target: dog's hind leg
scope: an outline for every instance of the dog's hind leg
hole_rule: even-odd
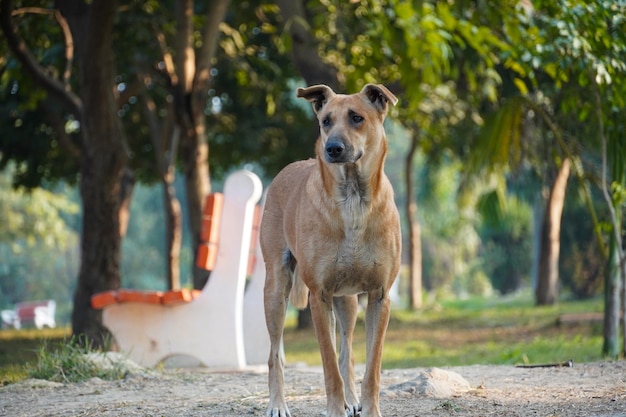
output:
[[[356,322],[358,307],[358,300],[356,295],[352,296],[335,297],[333,301],[335,311],[335,315],[339,323],[340,339],[339,362],[339,367],[344,383],[345,396],[348,408],[348,415],[355,416],[360,412],[361,408],[355,385],[354,366],[354,360],[352,348],[353,334]]]
[[[272,264],[266,263],[267,272],[264,292],[266,321],[271,343],[268,363],[269,371],[269,384],[270,398],[267,415],[271,417],[290,417],[291,415],[286,404],[284,392],[284,365],[283,332],[289,294],[291,287],[291,272],[289,266],[284,263]]]

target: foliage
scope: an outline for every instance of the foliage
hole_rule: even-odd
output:
[[[532,258],[532,251],[531,244],[532,234],[531,210],[528,204],[514,197],[510,197],[506,202],[500,204],[504,209],[497,217],[492,214],[484,215],[480,234],[482,239],[480,255],[484,262],[484,269],[495,289],[504,294],[513,292],[529,286],[529,279],[531,272]]]
[[[0,135],[0,170],[4,170],[12,160],[16,163],[18,169],[14,171],[13,184],[34,188],[60,179],[72,182],[77,180],[78,163],[74,152],[81,145],[75,134],[74,119],[63,115],[58,106],[54,106],[45,93],[20,66],[15,58],[8,52],[5,38],[1,36],[0,49],[2,57],[0,61],[0,131],[8,133]],[[34,12],[15,15],[15,22],[35,58],[50,75],[57,77],[63,72],[64,44],[63,35],[59,26],[52,13]],[[40,6],[44,11],[50,2],[39,1],[34,3],[29,1],[28,6]],[[26,6],[24,2],[16,1],[16,7]]]
[[[220,25],[221,37],[216,59],[211,71],[211,87],[207,92],[205,112],[207,120],[211,174],[221,179],[235,166],[252,163],[273,175],[289,161],[310,156],[313,148],[314,133],[303,134],[302,125],[310,124],[308,107],[299,105],[294,94],[296,76],[281,37],[278,36],[279,15],[277,6],[258,1],[238,2],[237,13],[230,13]],[[130,162],[140,181],[154,181],[154,149],[149,137],[148,123],[145,118],[141,96],[143,88],[157,106],[159,119],[163,122],[172,120],[174,110],[170,104],[173,99],[168,78],[164,73],[163,53],[177,54],[174,43],[175,29],[172,6],[153,1],[147,2],[132,1],[129,8],[120,13],[117,36],[125,51],[133,51],[120,55],[119,74],[116,80],[121,100],[119,114],[126,130],[132,152]],[[194,37],[198,37],[204,22],[197,18],[194,22]],[[138,82],[138,74],[148,74],[148,83],[144,86]],[[198,3],[196,9],[197,14],[204,13],[205,5]]]
[[[74,234],[66,228],[66,218],[78,213],[78,205],[69,200],[62,192],[55,192],[41,188],[28,192],[23,189],[14,189],[10,183],[10,177],[14,170],[10,169],[0,173],[0,188],[2,195],[0,202],[0,212],[4,221],[0,224],[0,243],[9,244],[14,255],[38,243],[44,246],[62,250],[68,247]]]
[[[604,277],[606,261],[602,254],[596,241],[593,225],[588,219],[588,211],[578,193],[568,193],[567,203],[564,208],[561,232],[561,252],[559,269],[563,288],[570,291],[576,298],[588,298],[600,293],[604,286]],[[593,199],[598,206],[598,212],[602,215],[607,209],[599,204],[600,198]]]
[[[317,137],[317,126],[311,120],[310,106],[295,97],[295,89],[300,83],[284,43],[285,39],[280,34],[280,14],[277,5],[254,1],[240,3],[237,13],[231,15],[222,26],[223,36],[220,45],[219,57],[215,66],[213,88],[208,94],[212,104],[209,115],[212,172],[221,178],[230,168],[247,163],[253,163],[261,167],[265,175],[272,177],[283,167],[292,161],[313,156],[314,142]]]
[[[480,274],[480,260],[476,258],[480,240],[475,227],[477,219],[473,210],[460,211],[456,203],[457,192],[459,181],[458,171],[459,161],[449,156],[438,163],[420,165],[418,170],[419,186],[418,200],[421,206],[420,215],[423,224],[424,278],[424,287],[440,294],[452,293],[460,296],[468,293],[484,295],[489,292],[491,288],[484,278],[484,274]]]
[[[11,307],[16,302],[35,299],[57,299],[59,314],[65,317],[69,313],[71,293],[74,287],[78,246],[77,226],[78,222],[78,206],[68,194],[72,194],[69,187],[59,186],[52,190],[40,188],[28,192],[23,189],[15,189],[10,186],[11,169],[0,173],[0,215],[4,220],[0,225],[0,307]]]

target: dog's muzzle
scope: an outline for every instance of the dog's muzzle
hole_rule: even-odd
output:
[[[359,159],[361,155],[355,155],[354,147],[346,143],[342,140],[334,139],[329,139],[325,146],[325,156],[328,163],[354,163]]]

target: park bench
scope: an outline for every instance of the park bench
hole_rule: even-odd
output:
[[[38,329],[46,327],[52,328],[56,327],[55,315],[56,307],[56,302],[53,300],[43,300],[41,301],[29,301],[17,303],[14,310],[3,310],[0,314],[2,321],[3,327],[11,327],[16,329],[20,329],[25,325],[32,325]]]
[[[265,278],[264,262],[259,247],[257,231],[261,212],[257,204],[262,194],[262,185],[257,176],[247,171],[237,171],[226,179],[223,194],[213,194],[208,198],[203,215],[203,242],[198,251],[198,265],[213,272],[202,291],[185,289],[161,292],[122,289],[94,294],[91,307],[103,310],[103,323],[113,335],[119,349],[131,359],[144,366],[154,366],[171,357],[183,355],[193,357],[206,367],[229,369],[241,369],[247,366],[266,363],[269,352],[269,339],[265,330],[263,306],[263,289]],[[246,286],[246,275],[251,276]],[[248,262],[252,257],[256,262]]]

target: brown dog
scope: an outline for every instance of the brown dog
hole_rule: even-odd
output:
[[[306,307],[308,291],[312,316],[322,358],[327,398],[327,417],[347,416],[380,417],[379,402],[379,384],[383,343],[389,317],[389,290],[399,270],[401,243],[399,216],[394,202],[392,186],[383,171],[387,145],[383,124],[390,103],[396,104],[397,98],[383,86],[367,84],[359,94],[347,95],[335,94],[328,86],[320,85],[298,90],[297,95],[311,102],[320,124],[321,135],[316,145],[316,159],[291,163],[277,175],[268,190],[260,233],[261,246],[266,265],[265,312],[271,343],[269,362],[269,383],[270,397],[268,415],[272,417],[289,417],[290,413],[285,401],[282,344],[283,329],[288,299],[298,308]],[[367,362],[359,401],[354,380],[352,338],[357,312],[357,293],[368,293],[368,306],[366,312]],[[336,354],[335,315],[339,321],[341,338],[339,361]]]

